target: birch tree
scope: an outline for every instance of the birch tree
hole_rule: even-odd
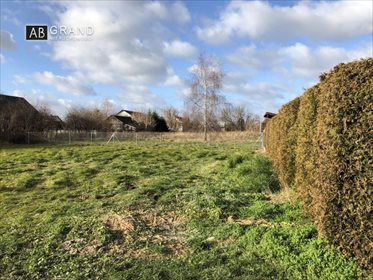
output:
[[[218,109],[222,96],[218,94],[222,90],[223,72],[220,63],[215,57],[204,55],[200,55],[198,59],[197,64],[192,67],[191,72],[191,90],[190,94],[187,98],[188,109],[192,111],[190,113],[194,118],[198,118],[202,119],[202,124],[204,135],[204,140],[207,141],[207,133],[216,126],[218,118]]]

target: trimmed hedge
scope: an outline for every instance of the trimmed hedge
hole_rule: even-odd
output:
[[[282,107],[277,115],[266,124],[271,128],[266,128],[266,133],[271,134],[267,141],[266,147],[268,147],[267,151],[273,159],[274,165],[280,182],[282,186],[290,187],[294,185],[295,169],[295,151],[297,140],[297,132],[296,125],[300,98],[296,98]]]
[[[299,109],[299,117],[297,121],[297,145],[295,150],[296,154],[296,159],[295,166],[296,164],[295,184],[298,197],[300,198],[306,211],[311,214],[320,209],[320,205],[316,205],[319,201],[314,198],[319,196],[318,189],[314,187],[314,183],[316,180],[317,175],[315,171],[318,167],[317,159],[318,159],[317,153],[318,139],[316,135],[316,127],[318,107],[318,102],[317,98],[321,93],[318,85],[307,90],[301,98]]]
[[[301,199],[305,209],[312,217],[320,233],[337,246],[348,256],[355,256],[363,267],[372,269],[373,235],[372,216],[373,178],[373,58],[343,64],[338,64],[331,72],[322,75],[319,84],[307,90],[303,96],[287,104],[280,110],[279,114],[267,123],[265,139],[266,148],[273,161],[283,187],[293,186]]]

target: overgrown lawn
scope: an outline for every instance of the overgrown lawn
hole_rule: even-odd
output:
[[[0,148],[0,279],[236,279],[358,279],[361,272],[353,261],[345,258],[326,242],[318,237],[316,229],[304,215],[298,203],[272,199],[278,189],[278,183],[268,159],[256,152],[257,146],[246,142],[232,142],[210,143],[145,141],[108,144],[86,144]]]

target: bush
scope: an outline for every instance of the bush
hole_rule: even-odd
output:
[[[371,242],[373,235],[371,216],[372,208],[373,160],[373,147],[372,143],[373,135],[373,58],[343,64],[339,64],[330,72],[321,76],[319,84],[307,90],[303,96],[294,100],[283,107],[277,116],[267,123],[265,141],[268,152],[272,158],[282,186],[295,186],[297,193],[301,199],[305,208],[311,215],[320,233],[337,246],[348,256],[355,256],[361,265],[368,268],[372,268]]]

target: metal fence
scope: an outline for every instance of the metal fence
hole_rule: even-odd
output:
[[[54,131],[32,132],[27,132],[27,143],[43,142],[68,142],[68,143],[80,141],[92,141],[90,142],[99,141],[104,141],[108,142],[113,141],[132,141],[155,140],[187,141],[203,141],[204,138],[203,133],[197,132],[162,132],[164,133],[156,132],[115,132],[83,131],[69,131],[66,130],[62,131]],[[256,131],[245,131],[227,132],[224,131],[220,132],[210,132],[208,135],[208,141],[227,141],[238,140],[236,141],[249,140],[256,141],[260,136],[260,132]]]
[[[27,132],[28,143],[38,141],[55,142],[59,142],[94,141],[121,141],[130,140],[134,141],[138,140],[155,139],[162,139],[162,133],[148,132],[110,132],[88,131],[44,131],[42,132]]]

